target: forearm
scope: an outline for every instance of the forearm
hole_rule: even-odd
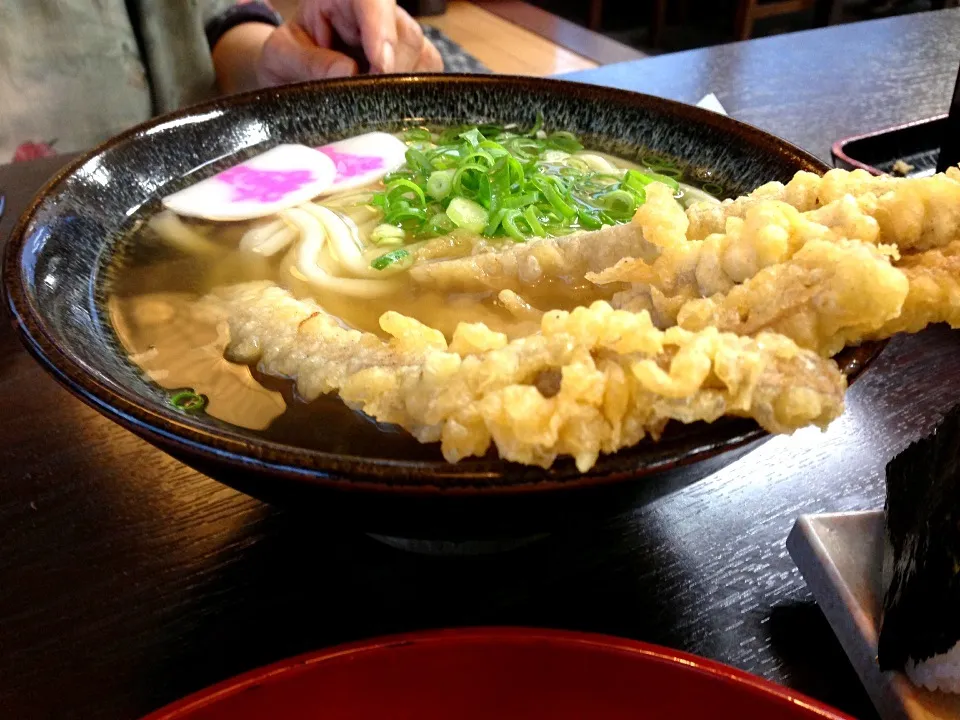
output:
[[[266,41],[276,27],[264,22],[246,22],[230,29],[218,40],[211,53],[216,73],[218,89],[225,94],[230,94],[258,88],[260,84],[256,73],[257,60]]]

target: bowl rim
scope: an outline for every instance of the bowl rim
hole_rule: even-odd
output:
[[[774,699],[782,703],[801,707],[811,719],[817,717],[827,720],[854,720],[851,716],[792,689],[723,663],[701,656],[642,641],[597,633],[513,626],[491,626],[426,630],[385,636],[338,645],[298,655],[245,672],[200,690],[148,714],[141,720],[186,720],[195,711],[208,707],[253,687],[263,687],[292,675],[307,672],[316,665],[371,653],[382,653],[414,645],[452,646],[479,643],[512,645],[521,642],[541,642],[555,647],[582,648],[640,658],[658,664],[676,667],[682,671],[719,681],[746,694]]]
[[[423,492],[512,494],[551,488],[608,484],[685,465],[768,436],[759,426],[690,448],[681,453],[642,462],[631,468],[595,468],[589,472],[561,478],[506,461],[477,459],[470,466],[439,461],[379,459],[303,448],[186,422],[122,387],[114,388],[99,380],[57,342],[27,293],[22,270],[29,226],[48,196],[77,170],[106,151],[132,141],[145,132],[190,117],[256,104],[263,96],[291,96],[300,92],[427,83],[446,88],[485,85],[505,85],[537,92],[580,94],[584,100],[641,106],[726,133],[737,132],[748,144],[770,153],[778,153],[798,167],[821,173],[830,168],[826,163],[790,143],[744,122],[692,105],[622,89],[549,78],[441,73],[358,77],[312,81],[220,98],[162,115],[128,129],[69,161],[37,192],[15,224],[6,244],[2,267],[2,294],[24,345],[37,361],[71,393],[109,418],[158,446],[240,471],[255,471],[339,489],[419,494]],[[862,370],[877,356],[885,343],[861,346],[853,364]]]

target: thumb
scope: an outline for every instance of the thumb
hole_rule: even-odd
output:
[[[356,62],[344,54],[316,45],[301,27],[288,25],[280,28],[269,37],[263,48],[260,60],[259,74],[262,84],[273,85],[325,78],[345,77],[357,74],[358,70]]]

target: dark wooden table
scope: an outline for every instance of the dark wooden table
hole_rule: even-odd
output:
[[[850,392],[847,413],[824,434],[812,430],[771,440],[706,478],[623,516],[559,534],[512,553],[473,558],[425,557],[392,550],[360,534],[341,534],[238,494],[180,465],[74,400],[39,370],[5,324],[0,338],[0,718],[133,718],[207,684],[292,654],[368,636],[429,627],[486,624],[536,625],[604,632],[651,641],[718,659],[803,691],[865,719],[875,715],[852,670],[784,549],[784,539],[799,513],[878,508],[883,502],[882,468],[891,455],[924,432],[960,397],[960,335],[941,328],[891,342],[875,366]],[[945,112],[960,55],[960,11],[946,11],[701,50],[581,73],[577,79],[651,91],[690,102],[713,90],[732,114],[784,136],[825,157],[834,138]],[[0,237],[59,160],[0,168],[0,190],[8,196]]]

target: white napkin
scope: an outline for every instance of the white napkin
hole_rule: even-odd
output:
[[[714,93],[709,93],[700,100],[696,105],[698,107],[709,110],[724,115],[728,115],[728,114]]]

